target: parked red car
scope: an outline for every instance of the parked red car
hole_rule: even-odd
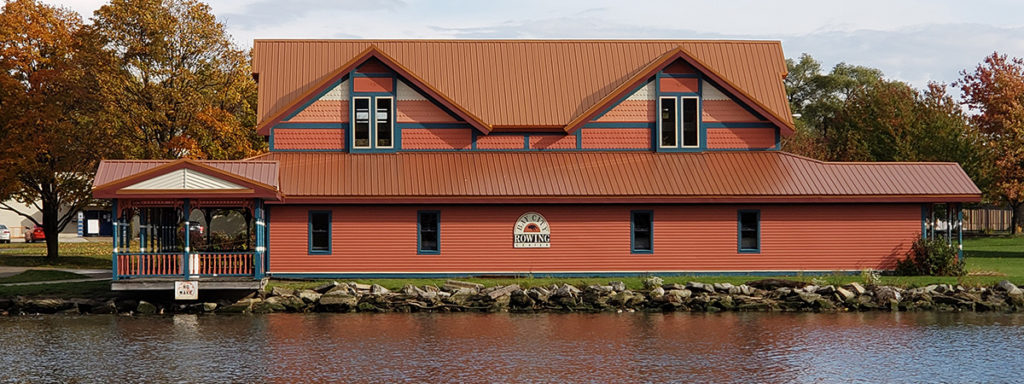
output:
[[[26,243],[32,242],[33,243],[39,241],[45,240],[45,234],[42,226],[37,225],[33,227],[25,227],[24,235]]]

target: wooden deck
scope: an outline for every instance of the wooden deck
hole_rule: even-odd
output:
[[[201,277],[188,279],[191,281],[195,281],[199,282],[199,290],[257,290],[265,287],[267,283],[267,279],[255,280],[251,277]],[[185,280],[180,276],[172,278],[168,277],[155,277],[135,278],[112,281],[111,286],[111,291],[156,291],[160,290],[173,291],[175,282]]]

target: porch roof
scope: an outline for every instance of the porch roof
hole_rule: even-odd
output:
[[[209,198],[263,198],[269,200],[281,200],[278,177],[278,161],[268,160],[210,161],[184,159],[176,160],[105,160],[100,163],[93,185],[93,195],[97,198],[159,198],[180,197]]]

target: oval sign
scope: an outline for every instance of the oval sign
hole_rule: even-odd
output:
[[[542,214],[534,212],[528,212],[521,215],[514,225],[514,248],[550,248],[550,229],[548,223]]]

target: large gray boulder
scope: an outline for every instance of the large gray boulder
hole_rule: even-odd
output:
[[[296,296],[306,303],[315,303],[319,301],[322,295],[316,291],[306,289],[308,290],[301,290],[297,292]]]

